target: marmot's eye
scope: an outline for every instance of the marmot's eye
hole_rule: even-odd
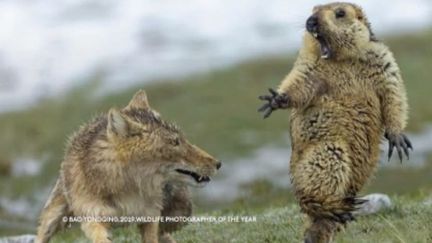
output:
[[[341,18],[345,17],[346,13],[343,9],[337,9],[335,13],[336,18]]]

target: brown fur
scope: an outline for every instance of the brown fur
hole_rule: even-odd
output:
[[[163,121],[158,113],[150,108],[144,91],[138,91],[127,107],[120,110],[113,109],[106,115],[101,115],[82,127],[70,140],[61,169],[59,178],[41,214],[36,243],[48,242],[50,238],[62,225],[61,218],[67,216],[190,216],[192,212],[192,205],[187,185],[202,186],[207,182],[199,182],[191,176],[178,172],[178,169],[194,172],[203,177],[213,176],[221,163],[199,148],[189,143],[179,129],[174,125]],[[139,225],[143,242],[174,242],[169,233],[182,227],[182,223],[147,223]],[[94,242],[111,242],[109,230],[115,224],[91,222],[81,224],[82,231]]]
[[[346,3],[333,3],[315,7],[312,13],[319,18],[320,30],[332,51],[332,56],[328,59],[321,58],[320,43],[309,32],[305,33],[303,45],[293,69],[280,85],[278,93],[287,95],[289,102],[289,108],[292,108],[291,119],[292,155],[290,165],[291,180],[302,211],[308,215],[310,223],[305,233],[305,242],[330,242],[334,234],[340,227],[353,219],[351,213],[361,201],[355,198],[357,194],[367,182],[376,169],[379,157],[379,146],[384,133],[400,135],[407,124],[407,100],[402,78],[397,64],[390,50],[382,43],[377,41],[363,12],[357,5]],[[347,15],[343,18],[335,19],[336,9],[343,9]]]

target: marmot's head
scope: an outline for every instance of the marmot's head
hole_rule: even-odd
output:
[[[376,40],[369,23],[361,8],[354,4],[337,2],[324,5],[319,5],[314,7],[312,15],[306,20],[306,27],[308,34],[306,34],[306,41],[314,43],[319,48],[320,56],[325,59],[334,58],[342,58],[355,52],[365,43]]]

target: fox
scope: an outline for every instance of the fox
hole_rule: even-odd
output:
[[[61,164],[59,176],[40,215],[35,243],[47,243],[57,231],[64,228],[66,224],[64,218],[72,216],[103,217],[140,216],[154,217],[177,216],[190,216],[192,212],[192,203],[189,187],[205,187],[222,165],[221,161],[187,140],[184,134],[177,125],[164,121],[159,113],[150,107],[145,90],[139,90],[133,97],[128,105],[121,109],[111,108],[108,113],[97,116],[72,135],[67,144],[64,158]],[[169,243],[177,242],[170,234],[186,225],[182,222],[146,222],[137,224],[143,242],[148,243],[164,242]],[[95,243],[112,243],[111,228],[119,225],[115,222],[83,221],[80,226],[86,237]]]
[[[355,219],[352,213],[364,203],[357,195],[373,175],[376,170],[379,160],[381,140],[385,138],[389,141],[388,159],[396,149],[400,162],[414,148],[404,132],[408,117],[408,102],[403,79],[397,63],[390,49],[382,42],[377,39],[365,13],[359,5],[343,2],[335,2],[314,7],[306,22],[306,29],[298,57],[291,71],[280,84],[277,90],[269,89],[270,93],[258,97],[265,102],[259,110],[266,119],[277,109],[291,109],[290,129],[292,152],[290,163],[290,175],[294,193],[299,203],[301,211],[307,215],[308,222],[304,235],[304,243],[324,243],[331,242],[337,232]]]

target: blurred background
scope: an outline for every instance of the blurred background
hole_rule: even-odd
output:
[[[139,87],[146,89],[152,106],[161,113],[166,120],[175,121],[184,131],[189,139],[223,160],[224,167],[208,187],[194,191],[197,212],[237,207],[259,209],[284,205],[293,201],[289,188],[288,166],[290,151],[288,112],[277,112],[264,122],[256,110],[260,104],[257,96],[276,86],[290,70],[304,31],[304,23],[313,6],[327,1],[307,0],[299,1],[277,0],[262,1],[258,0],[192,0],[186,1],[164,0],[155,1],[145,0],[2,0],[0,6],[0,235],[35,233],[36,219],[58,174],[67,137],[82,124],[98,113],[105,112],[112,106],[124,106]],[[387,162],[384,155],[388,144],[382,144],[383,156],[377,176],[363,192],[380,192],[392,195],[432,196],[432,112],[430,97],[432,89],[432,2],[428,0],[364,0],[353,1],[363,6],[378,37],[386,42],[394,52],[403,73],[411,106],[408,133],[415,148],[410,160],[401,164],[396,160]]]

